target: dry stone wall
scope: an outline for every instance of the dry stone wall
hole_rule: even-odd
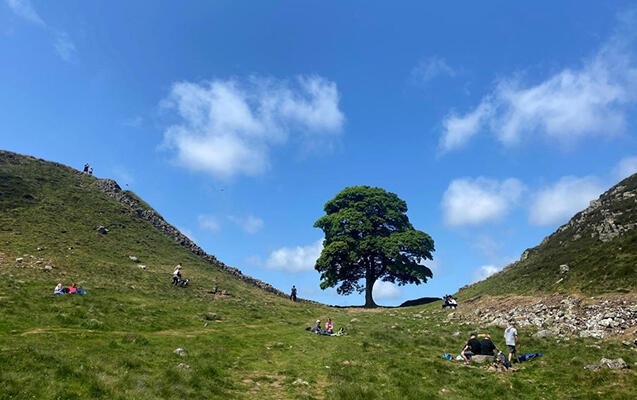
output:
[[[140,217],[148,221],[151,225],[165,234],[179,244],[217,268],[236,278],[266,291],[286,298],[288,295],[269,284],[243,274],[239,269],[232,267],[226,265],[212,255],[208,254],[173,226],[165,221],[156,211],[144,207],[141,202],[127,192],[122,190],[115,180],[108,179],[98,179],[96,184],[99,189],[109,196],[115,199],[125,206],[130,209]]]

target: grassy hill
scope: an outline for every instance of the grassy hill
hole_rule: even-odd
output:
[[[481,326],[453,318],[436,303],[409,307],[368,310],[357,308],[334,308],[307,302],[294,302],[245,282],[190,251],[153,226],[131,208],[104,194],[98,187],[98,180],[66,166],[7,152],[0,152],[0,275],[4,288],[0,296],[0,399],[446,399],[567,399],[578,398],[633,399],[636,394],[637,374],[632,370],[594,372],[583,369],[585,365],[599,362],[601,357],[622,357],[632,366],[637,360],[636,353],[616,339],[600,341],[591,338],[549,339],[531,337],[533,329],[520,328],[523,350],[544,352],[544,357],[516,366],[516,371],[504,373],[444,360],[442,353],[458,354],[470,331],[490,332],[497,346],[504,347],[500,327]],[[343,337],[314,336],[303,329],[316,320],[329,316],[348,333]],[[189,288],[172,288],[168,280],[176,263],[184,263],[184,275],[193,281]],[[57,282],[67,284],[76,281],[88,291],[88,296],[51,294]],[[110,229],[105,235],[97,231],[100,225]],[[215,283],[223,293],[211,293]],[[140,258],[134,263],[128,256]],[[183,356],[174,351],[183,348]]]
[[[468,298],[485,294],[496,295],[517,294],[530,295],[560,293],[590,296],[615,293],[635,293],[637,289],[637,173],[614,186],[604,193],[586,209],[576,214],[570,221],[544,240],[540,245],[525,251],[520,260],[485,280],[464,288],[458,293],[461,298]]]

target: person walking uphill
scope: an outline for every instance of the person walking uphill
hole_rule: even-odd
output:
[[[176,267],[173,273],[172,282],[171,284],[174,285],[178,285],[180,282],[182,278],[181,272],[182,268],[182,264],[180,262]]]
[[[511,321],[506,329],[504,333],[505,343],[508,347],[509,350],[508,359],[510,363],[514,354],[519,363],[516,346],[519,344],[519,339],[517,330],[515,326],[515,322]]]
[[[292,301],[297,301],[297,289],[294,284],[291,289],[291,293],[290,298]]]

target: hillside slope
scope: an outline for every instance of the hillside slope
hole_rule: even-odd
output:
[[[500,272],[482,281],[463,288],[459,291],[458,296],[466,299],[477,295],[530,294],[534,295],[554,293],[592,295],[635,292],[637,288],[637,173],[614,186],[604,193],[587,208],[577,214],[566,224],[562,226],[554,233],[544,239],[541,244],[524,252],[519,260],[506,267]]]
[[[242,274],[240,270],[228,266],[206,253],[188,238],[167,222],[152,208],[130,191],[122,191],[115,181],[108,179],[100,179],[80,173],[70,167],[0,150],[0,216],[4,233],[8,235],[5,245],[6,250],[13,249],[19,253],[32,251],[32,244],[41,242],[40,249],[46,244],[47,250],[46,254],[94,260],[104,257],[111,262],[122,259],[125,254],[144,254],[152,248],[150,256],[152,261],[157,255],[155,249],[162,249],[166,240],[174,242],[169,248],[173,249],[176,244],[222,272],[266,291],[285,297],[284,293],[266,283]],[[101,227],[107,228],[108,234],[99,235],[96,230]],[[144,236],[149,241],[140,243],[138,236]],[[90,248],[90,256],[83,253]],[[19,238],[27,238],[24,242]]]

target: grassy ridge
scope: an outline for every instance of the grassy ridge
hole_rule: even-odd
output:
[[[559,293],[570,294],[575,293],[587,296],[616,293],[634,293],[637,289],[637,228],[637,203],[634,196],[637,191],[637,173],[616,185],[601,196],[602,206],[596,209],[576,214],[569,223],[563,226],[537,246],[528,250],[526,257],[485,280],[463,289],[459,294],[461,298],[468,298],[485,293],[494,295],[515,294],[546,294]],[[610,241],[599,241],[597,230],[602,228],[605,219],[610,219],[618,227],[632,227]],[[568,265],[569,269],[568,274],[560,271],[560,265]]]
[[[521,329],[522,351],[543,351],[544,357],[519,365],[515,373],[499,373],[444,360],[441,353],[458,354],[470,331],[491,332],[498,347],[504,347],[500,328],[472,326],[450,318],[437,304],[391,309],[336,308],[288,300],[265,292],[236,279],[189,253],[123,206],[95,189],[95,179],[64,166],[0,151],[0,275],[5,289],[0,295],[0,399],[254,399],[495,399],[568,399],[577,398],[634,399],[637,376],[633,370],[591,372],[582,368],[602,358],[622,356],[629,364],[637,363],[637,356],[616,340],[575,339],[564,341],[531,338],[532,331]],[[303,330],[316,319],[329,316],[349,333],[342,337],[318,337]],[[168,282],[175,263],[184,262],[184,275],[193,280],[190,288],[172,288]],[[78,281],[88,292],[88,296],[51,294],[56,283]],[[108,235],[96,233],[100,224],[109,227]],[[128,259],[128,255],[138,256],[145,269]],[[225,295],[210,294],[216,282]],[[173,353],[178,347],[185,350],[184,356]],[[55,267],[46,273],[44,265]]]

